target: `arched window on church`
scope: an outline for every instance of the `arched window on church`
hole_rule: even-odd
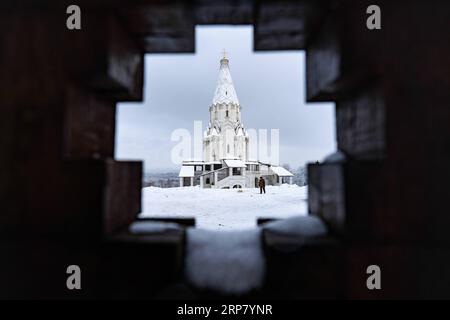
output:
[[[226,117],[229,117],[229,112],[230,111],[226,110]]]
[[[227,153],[230,153],[230,147],[231,146],[227,145]]]

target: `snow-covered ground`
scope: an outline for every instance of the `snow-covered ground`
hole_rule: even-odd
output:
[[[143,189],[143,208],[142,217],[195,217],[198,228],[218,230],[235,230],[246,229],[256,227],[256,218],[284,218],[307,214],[307,187],[300,187],[296,185],[283,184],[282,186],[266,186],[266,194],[259,194],[259,189],[254,188],[244,189],[203,189],[199,187],[166,188],[148,187]]]

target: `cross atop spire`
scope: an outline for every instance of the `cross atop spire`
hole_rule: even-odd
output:
[[[223,55],[222,59],[227,59],[227,53],[225,49],[223,49],[222,54]]]

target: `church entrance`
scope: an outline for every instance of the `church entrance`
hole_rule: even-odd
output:
[[[191,185],[191,181],[190,177],[183,177],[183,185],[185,186],[189,186]]]

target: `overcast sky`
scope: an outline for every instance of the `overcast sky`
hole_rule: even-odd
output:
[[[144,103],[119,103],[117,112],[116,159],[143,159],[146,172],[176,169],[180,167],[171,162],[171,150],[178,142],[171,142],[171,132],[178,128],[185,128],[193,133],[193,120],[203,120],[203,129],[208,125],[209,111],[217,81],[221,52],[226,49],[230,62],[230,69],[237,95],[242,108],[242,120],[245,128],[266,129],[276,128],[280,130],[280,164],[286,163],[295,168],[308,162],[319,160],[336,148],[335,140],[334,103],[305,103],[305,53],[300,51],[266,52],[253,52],[253,27],[239,26],[196,27],[196,54],[159,54],[147,55],[145,59]]]

